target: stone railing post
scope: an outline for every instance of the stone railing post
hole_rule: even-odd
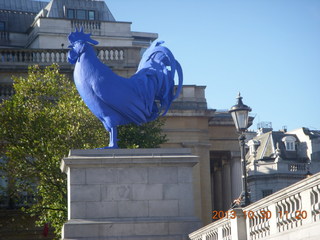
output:
[[[295,217],[299,217],[302,218],[302,224],[304,225],[312,222],[312,210],[310,197],[310,193],[311,189],[309,189],[302,192],[301,193],[301,211],[296,213],[297,216]]]
[[[276,206],[273,202],[269,207],[268,205],[269,210],[271,214],[269,220],[270,231],[270,235],[276,234],[278,232],[277,225],[277,214],[278,216]]]
[[[231,218],[230,220],[231,226],[231,230],[232,240],[247,240],[247,234],[246,223],[246,219],[244,215],[243,210],[242,208],[236,208],[232,210],[235,212],[236,216],[235,218]]]

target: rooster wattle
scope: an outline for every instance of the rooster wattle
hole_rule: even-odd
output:
[[[105,65],[97,58],[96,53],[91,44],[98,45],[97,41],[91,39],[90,35],[76,29],[76,31],[71,33],[68,38],[71,45],[69,46],[68,61],[75,65],[74,74],[74,80],[78,91],[85,103],[92,112],[103,124],[106,129],[110,134],[110,140],[108,148],[118,148],[117,140],[117,126],[132,123],[139,125],[154,120],[158,117],[166,114],[173,100],[178,97],[182,87],[183,79],[182,70],[180,65],[176,60],[168,48],[161,46],[162,42],[154,42],[145,52],[140,62],[137,72],[131,78],[124,78],[115,74],[109,67]],[[178,75],[178,86],[176,92],[174,86],[174,76],[176,71]]]

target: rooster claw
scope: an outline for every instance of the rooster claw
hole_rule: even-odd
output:
[[[95,148],[99,150],[100,149],[116,149],[120,147],[116,146],[104,146],[106,147],[97,148]]]
[[[110,129],[109,130],[106,126],[106,128],[109,132],[109,146],[107,146],[100,148],[95,148],[98,149],[118,149],[119,147],[117,143],[120,140],[117,137],[117,129],[118,128],[114,127]]]

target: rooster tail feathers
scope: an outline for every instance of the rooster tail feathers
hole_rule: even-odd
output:
[[[138,68],[137,72],[143,69],[152,69],[155,77],[154,81],[156,82],[157,93],[155,99],[160,101],[160,112],[164,112],[160,115],[165,115],[169,109],[172,101],[178,97],[181,91],[183,83],[183,74],[182,69],[178,61],[174,57],[171,51],[167,48],[161,45],[164,41],[154,41],[151,46],[147,49],[143,55]],[[178,84],[176,92],[174,86],[174,79],[176,71],[178,76]]]
[[[179,81],[178,83],[178,87],[177,87],[175,96],[174,96],[173,100],[177,98],[179,95],[182,89],[183,81],[183,72],[180,64],[177,60],[176,62],[177,72]]]

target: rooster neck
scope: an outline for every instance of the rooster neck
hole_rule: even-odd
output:
[[[80,61],[84,59],[90,60],[89,61],[89,62],[91,61],[96,62],[94,61],[99,61],[99,59],[98,59],[94,50],[93,47],[88,44],[85,44],[83,51],[82,50],[80,57],[79,55]]]
[[[87,44],[86,43],[83,50],[76,63],[75,68],[74,74],[75,78],[75,81],[83,81],[85,78],[87,82],[91,82],[91,80],[97,77],[103,72],[104,75],[108,76],[108,78],[112,78],[117,75],[106,65],[101,62],[97,56],[95,51],[91,45]]]

